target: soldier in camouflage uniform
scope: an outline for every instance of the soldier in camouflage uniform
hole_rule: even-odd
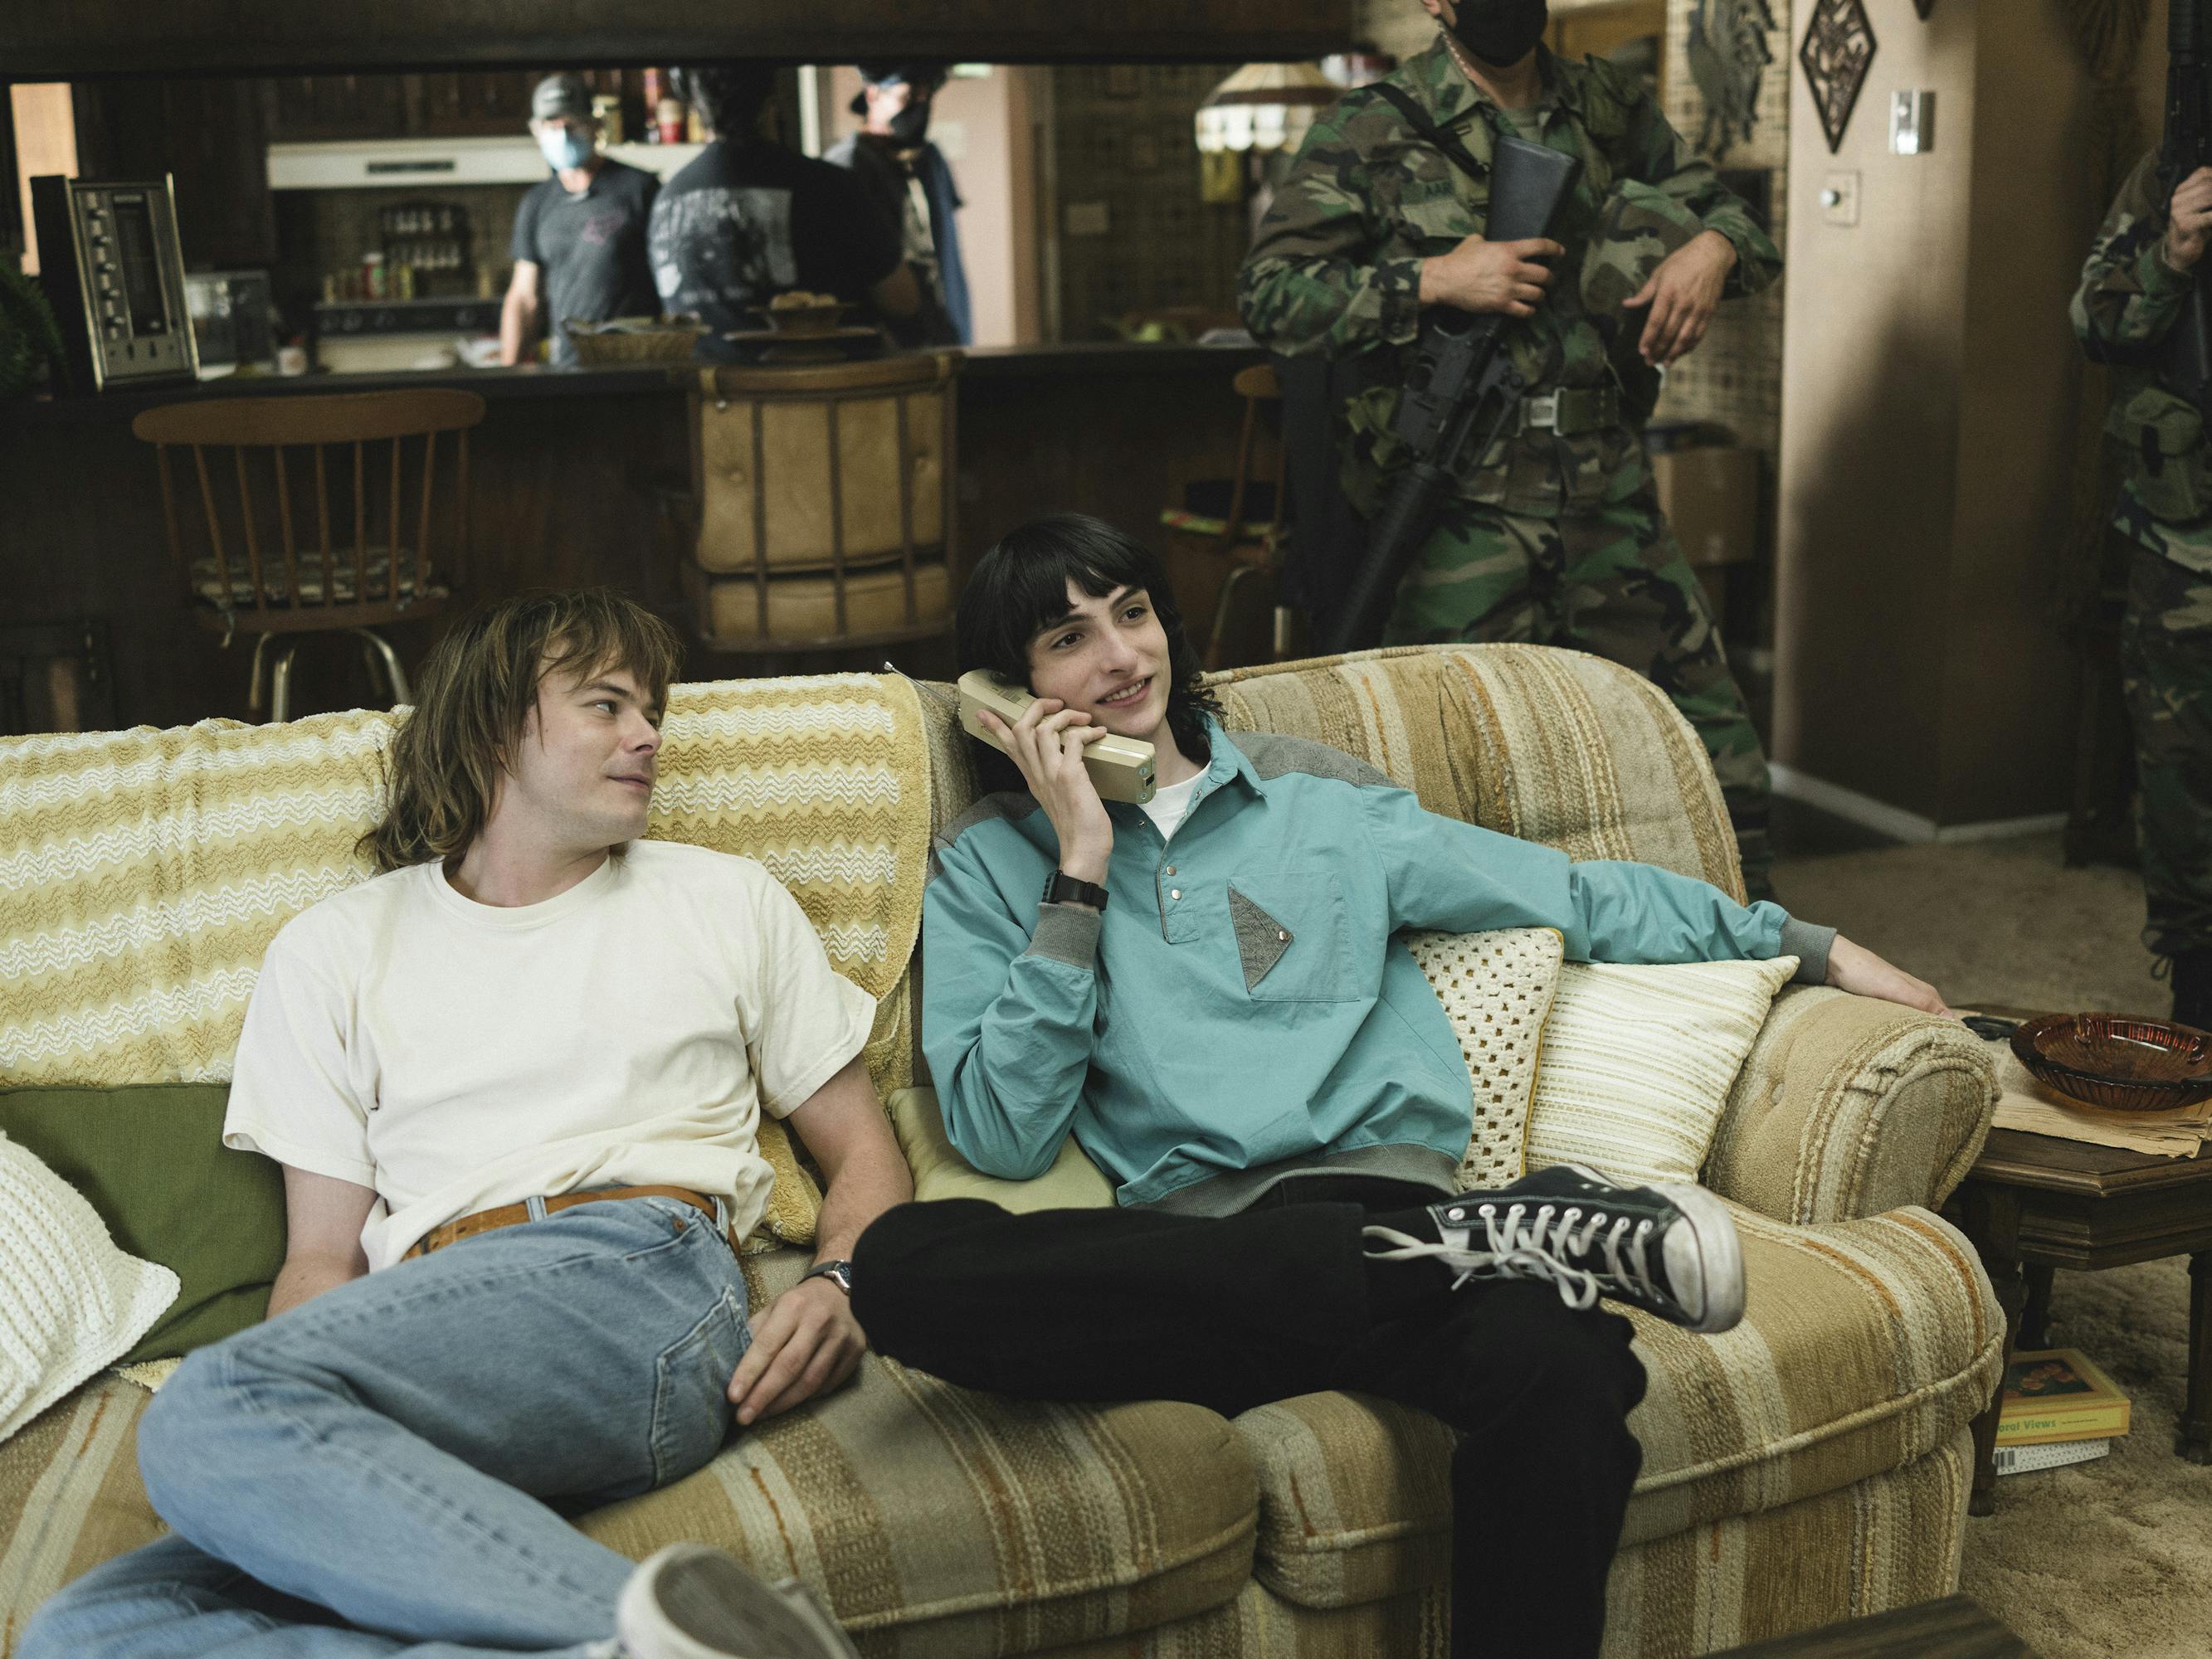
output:
[[[1780,255],[1740,202],[1674,131],[1646,92],[1607,63],[1567,64],[1535,43],[1482,44],[1512,33],[1513,14],[1543,23],[1537,0],[1422,0],[1444,29],[1389,78],[1485,167],[1499,136],[1521,136],[1580,158],[1583,170],[1551,241],[1484,242],[1487,186],[1425,139],[1372,88],[1352,91],[1314,125],[1242,269],[1240,308],[1253,335],[1285,355],[1375,353],[1372,388],[1351,400],[1340,430],[1346,495],[1371,518],[1404,456],[1389,428],[1426,304],[1527,318],[1508,347],[1531,387],[1514,429],[1468,467],[1399,594],[1385,641],[1525,641],[1581,647],[1637,670],[1666,690],[1706,744],[1728,804],[1753,897],[1770,892],[1767,765],[1703,592],[1662,515],[1640,431],[1657,397],[1661,367],[1697,344],[1718,298],[1763,289],[1779,274]],[[1522,56],[1504,69],[1488,53],[1520,48]]]
[[[2115,364],[2107,433],[2124,451],[2126,474],[2112,522],[2130,543],[2129,592],[2121,635],[2125,688],[2134,728],[2142,794],[2142,861],[2147,902],[2146,945],[2171,963],[2175,1018],[2195,1027],[2212,1027],[2212,485],[2203,416],[2194,405],[2160,384],[2154,354],[2182,313],[2212,232],[2212,169],[2198,169],[2166,200],[2153,153],[2133,171],[2100,229],[2071,307],[2075,329],[2091,356]]]

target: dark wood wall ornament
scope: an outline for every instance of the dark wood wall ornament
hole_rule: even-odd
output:
[[[1924,21],[1929,18],[1936,0],[1913,0],[1916,11],[1920,19]]]
[[[1863,0],[1815,0],[1799,54],[1832,154],[1837,151],[1867,77],[1877,47]]]
[[[1768,36],[1776,26],[1766,0],[1698,0],[1689,22],[1686,52],[1691,74],[1705,103],[1705,117],[1696,148],[1718,162],[1737,142],[1748,139],[1756,120],[1759,89],[1765,70],[1774,59]]]
[[[71,0],[71,4],[10,7],[6,71],[13,79],[89,79],[118,75],[186,75],[654,64],[743,56],[801,62],[848,62],[860,49],[886,58],[944,58],[1005,63],[1287,61],[1343,51],[1355,36],[1354,0],[1124,0],[1078,9],[1033,0],[935,0],[928,6],[887,7],[873,0],[658,0],[647,9],[622,0],[380,0],[368,6],[310,6],[287,0]]]

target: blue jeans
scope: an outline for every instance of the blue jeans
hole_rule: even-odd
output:
[[[340,1286],[189,1358],[148,1407],[137,1431],[140,1467],[150,1501],[174,1534],[97,1568],[49,1600],[22,1633],[18,1659],[180,1659],[216,1653],[246,1659],[447,1659],[530,1650],[582,1656],[605,1650],[629,1561],[577,1532],[562,1516],[649,1491],[704,1465],[720,1447],[732,1421],[726,1385],[750,1339],[745,1288],[732,1251],[708,1218],[675,1200],[641,1198],[584,1205],[475,1237]]]

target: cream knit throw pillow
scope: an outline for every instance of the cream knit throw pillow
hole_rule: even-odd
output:
[[[1569,963],[1563,969],[1544,1033],[1544,1053],[1529,1116],[1524,1167],[1529,1171],[1563,1163],[1587,1164],[1610,1176],[1638,1182],[1696,1182],[1732,1087],[1778,990],[1797,971],[1797,957],[1658,965]]]
[[[0,1133],[0,1441],[131,1348],[177,1297],[180,1282],[171,1269],[130,1256],[116,1247],[89,1202],[28,1151]]]
[[[1408,932],[1404,940],[1438,997],[1458,1038],[1473,1091],[1472,1139],[1457,1174],[1459,1190],[1503,1186],[1519,1176],[1546,1017],[1560,976],[1563,944],[1558,933],[1543,927],[1460,933]]]

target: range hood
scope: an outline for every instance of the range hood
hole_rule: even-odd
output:
[[[402,189],[444,185],[531,185],[550,177],[550,170],[537,146],[526,134],[515,137],[424,138],[351,142],[271,143],[266,153],[270,190]],[[608,156],[665,179],[702,152],[702,145],[624,143],[606,148]]]

